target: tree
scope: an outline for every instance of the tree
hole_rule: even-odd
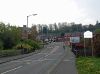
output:
[[[49,24],[49,33],[52,33],[53,31],[53,25],[51,24]]]
[[[14,26],[10,26],[10,24],[5,25],[4,23],[0,23],[0,38],[3,44],[4,49],[8,49],[11,48],[19,42],[21,38],[21,31],[18,27]]]
[[[95,29],[99,29],[100,28],[100,24],[97,20],[95,27]]]
[[[84,32],[88,30],[88,28],[86,24],[85,26],[84,24],[83,29]]]
[[[89,24],[88,30],[92,31],[93,32],[94,32],[95,28],[92,24]]]
[[[43,29],[43,33],[46,34],[47,34],[48,30],[47,26],[44,26]]]
[[[82,24],[77,24],[77,32],[83,32]]]
[[[38,34],[36,25],[33,25],[31,28],[31,38],[32,40],[36,40],[36,38]]]
[[[2,38],[3,44],[4,49],[8,49],[13,47],[15,44],[16,40],[14,38],[13,33],[12,35],[11,31],[4,31],[6,32],[2,33],[1,40]]]
[[[4,46],[3,48],[3,43],[0,39],[0,50],[3,50]]]
[[[72,32],[76,32],[78,30],[77,25],[74,24],[70,27],[72,27]]]
[[[58,27],[56,23],[54,23],[54,30],[56,30],[57,32],[58,28]]]
[[[4,23],[2,22],[0,22],[0,33],[5,31],[6,29],[5,30],[6,27]]]
[[[14,26],[10,26],[11,28],[11,33],[13,34],[14,38],[16,41],[17,44],[21,39],[21,29],[18,27]]]
[[[38,24],[37,28],[38,26],[38,33],[41,34],[42,32],[42,25],[40,24]]]

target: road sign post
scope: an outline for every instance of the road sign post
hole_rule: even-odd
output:
[[[92,54],[93,57],[93,38],[92,40],[93,36],[93,33],[91,31],[88,31],[84,32],[84,53],[86,57],[86,52],[85,39],[87,38],[91,38],[91,42]]]

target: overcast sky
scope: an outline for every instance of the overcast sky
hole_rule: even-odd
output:
[[[68,23],[72,22],[86,24],[95,24],[96,20],[100,21],[100,0],[0,0],[0,21],[5,23],[9,23],[13,25],[21,26],[26,24],[26,16],[30,15],[31,14],[39,14],[35,16],[30,16],[29,19],[29,26],[31,26],[31,24],[46,24],[62,22],[68,22]]]

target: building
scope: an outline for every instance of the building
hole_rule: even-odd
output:
[[[28,27],[25,25],[22,26],[24,27],[20,27],[22,33],[21,34],[22,39],[28,39],[28,37],[30,33],[30,28],[26,28]]]

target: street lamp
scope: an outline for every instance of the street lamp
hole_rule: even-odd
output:
[[[27,18],[27,29],[28,27],[28,19],[30,16],[34,16],[38,14],[31,14],[33,15],[28,15]]]
[[[32,15],[28,15],[27,18],[27,39],[28,37],[28,19],[30,16],[34,16],[38,14],[30,14]]]

